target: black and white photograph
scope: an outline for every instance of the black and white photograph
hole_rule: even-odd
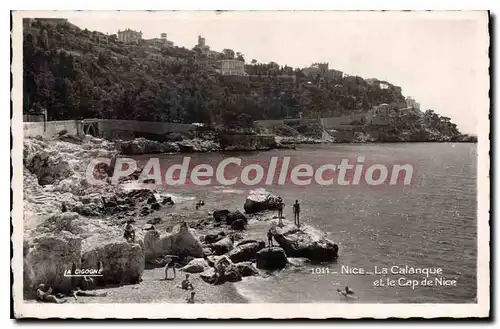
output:
[[[12,16],[12,99],[13,233],[14,313],[17,318],[102,317],[127,318],[229,318],[457,317],[487,316],[490,310],[489,197],[489,12],[483,11],[13,11]]]

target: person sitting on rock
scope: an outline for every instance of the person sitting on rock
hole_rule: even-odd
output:
[[[186,274],[185,278],[182,282],[181,284],[181,288],[185,290],[194,290],[194,288],[192,284],[189,280],[189,274]]]
[[[127,222],[124,233],[123,237],[128,241],[126,242],[134,242],[135,240],[135,231],[130,222]]]
[[[267,235],[268,243],[269,247],[273,247],[273,236],[272,229],[270,228],[267,233]]]
[[[61,207],[61,211],[63,212],[67,212],[67,208],[66,203],[63,202]]]
[[[62,299],[58,299],[57,297],[52,294],[52,288],[50,287],[45,291],[46,287],[45,284],[40,284],[37,289],[36,294],[36,299],[41,302],[55,303],[58,304],[66,302],[66,300]]]
[[[193,303],[191,304],[195,303],[195,293],[193,290],[190,295],[191,296],[187,298],[187,303]]]

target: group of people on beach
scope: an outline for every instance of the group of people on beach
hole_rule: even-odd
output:
[[[103,297],[107,296],[107,293],[95,293],[83,290],[79,287],[81,283],[85,289],[85,286],[90,287],[94,286],[94,280],[92,277],[88,276],[79,277],[75,275],[76,271],[76,264],[73,263],[72,265],[70,281],[71,289],[66,293],[55,293],[53,287],[47,284],[43,283],[39,284],[36,288],[36,299],[40,302],[61,304],[67,302],[67,298],[66,300],[65,297],[74,297],[76,300],[78,296],[83,297]],[[103,269],[103,264],[99,259],[97,266],[101,273]]]
[[[168,255],[165,259],[166,260],[166,264],[164,268],[165,278],[165,280],[174,280],[176,277],[176,269],[175,264],[176,266],[177,257],[172,255]],[[186,273],[184,280],[181,281],[180,287],[181,289],[191,291],[189,296],[187,297],[186,302],[189,303],[195,303],[195,293],[193,284],[191,283],[189,279],[190,275]],[[169,271],[170,269],[173,273],[173,277],[169,279]]]

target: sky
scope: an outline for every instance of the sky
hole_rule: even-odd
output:
[[[129,28],[143,32],[143,38],[159,37],[163,31],[175,45],[191,48],[196,44],[198,35],[202,35],[212,50],[220,51],[226,47],[242,53],[246,60],[256,59],[265,63],[273,61],[295,67],[305,67],[314,62],[329,62],[329,67],[366,78],[377,78],[402,87],[403,96],[411,96],[420,102],[422,110],[431,109],[440,114],[451,118],[463,133],[477,134],[478,115],[487,115],[489,106],[488,47],[487,15],[483,12],[307,12],[176,12],[69,12],[64,16],[79,27],[111,34]]]

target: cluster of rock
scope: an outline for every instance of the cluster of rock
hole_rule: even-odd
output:
[[[238,230],[232,226],[240,220],[245,223],[244,228],[249,223],[245,215],[238,211],[231,212],[227,210],[218,210],[213,212],[213,227],[224,225],[233,231],[227,231],[221,230],[205,235],[202,239],[203,258],[194,259],[181,269],[190,273],[200,273],[201,278],[208,283],[216,284],[239,281],[242,277],[259,274],[259,270],[280,270],[289,264],[288,257],[307,259],[312,262],[335,261],[338,256],[338,245],[327,239],[324,233],[308,225],[303,224],[300,228],[288,223],[282,227],[275,225],[271,232],[279,246],[267,247],[264,241],[256,239],[246,239],[231,233]],[[252,213],[275,209],[276,196],[262,189],[258,189],[250,192],[245,205],[251,204],[250,211]],[[204,221],[203,225],[208,226],[211,222]]]
[[[276,136],[275,138],[277,146],[277,148],[282,148],[286,149],[295,148],[295,145],[304,144],[322,144],[326,142],[324,141],[316,138],[308,137],[301,135],[297,136],[292,136],[294,137],[285,136]]]
[[[122,154],[128,155],[151,154],[166,153],[189,152],[211,152],[220,150],[220,145],[214,141],[201,139],[187,139],[171,142],[167,141],[161,142],[150,140],[143,138],[135,138],[137,139],[126,141],[116,141],[116,149]]]
[[[24,286],[25,292],[32,292],[38,284],[43,283],[51,285],[55,291],[68,292],[79,278],[75,278],[64,276],[65,271],[70,270],[74,267],[81,268],[97,269],[99,261],[103,264],[103,276],[96,280],[96,285],[103,284],[118,284],[136,283],[140,281],[144,268],[144,253],[141,233],[137,231],[136,243],[128,243],[122,236],[122,229],[118,226],[110,224],[100,219],[84,218],[72,212],[56,214],[39,223],[35,228],[25,231],[23,245],[24,269]]]
[[[93,284],[100,286],[111,284],[131,284],[139,282],[147,262],[165,265],[164,255],[176,255],[184,266],[182,270],[191,273],[199,273],[204,281],[214,284],[237,281],[246,276],[259,274],[259,269],[268,270],[281,269],[288,264],[287,257],[305,257],[315,261],[332,260],[337,256],[338,247],[323,237],[320,232],[307,226],[297,229],[290,225],[274,230],[273,234],[280,247],[267,247],[263,240],[245,239],[242,235],[249,224],[249,219],[241,211],[218,210],[199,223],[201,229],[211,226],[214,230],[200,238],[195,230],[185,223],[174,226],[170,232],[161,233],[152,226],[162,222],[159,217],[148,220],[149,227],[137,231],[134,242],[129,242],[123,238],[122,217],[143,216],[174,202],[171,198],[162,196],[150,189],[128,190],[106,183],[98,186],[88,185],[84,176],[89,161],[96,157],[116,157],[115,146],[103,140],[87,137],[80,144],[64,141],[25,140],[24,155],[24,208],[25,230],[23,246],[25,292],[32,292],[34,287],[41,283],[49,284],[58,292],[65,292],[76,285],[85,283],[62,275],[74,266],[78,268],[96,268],[99,263],[103,265],[103,277],[96,278]],[[245,203],[245,213],[250,214],[276,209],[277,197],[262,189],[251,191]],[[110,168],[102,167],[95,173],[104,177],[108,176]],[[105,215],[114,215],[109,219],[104,219]]]

